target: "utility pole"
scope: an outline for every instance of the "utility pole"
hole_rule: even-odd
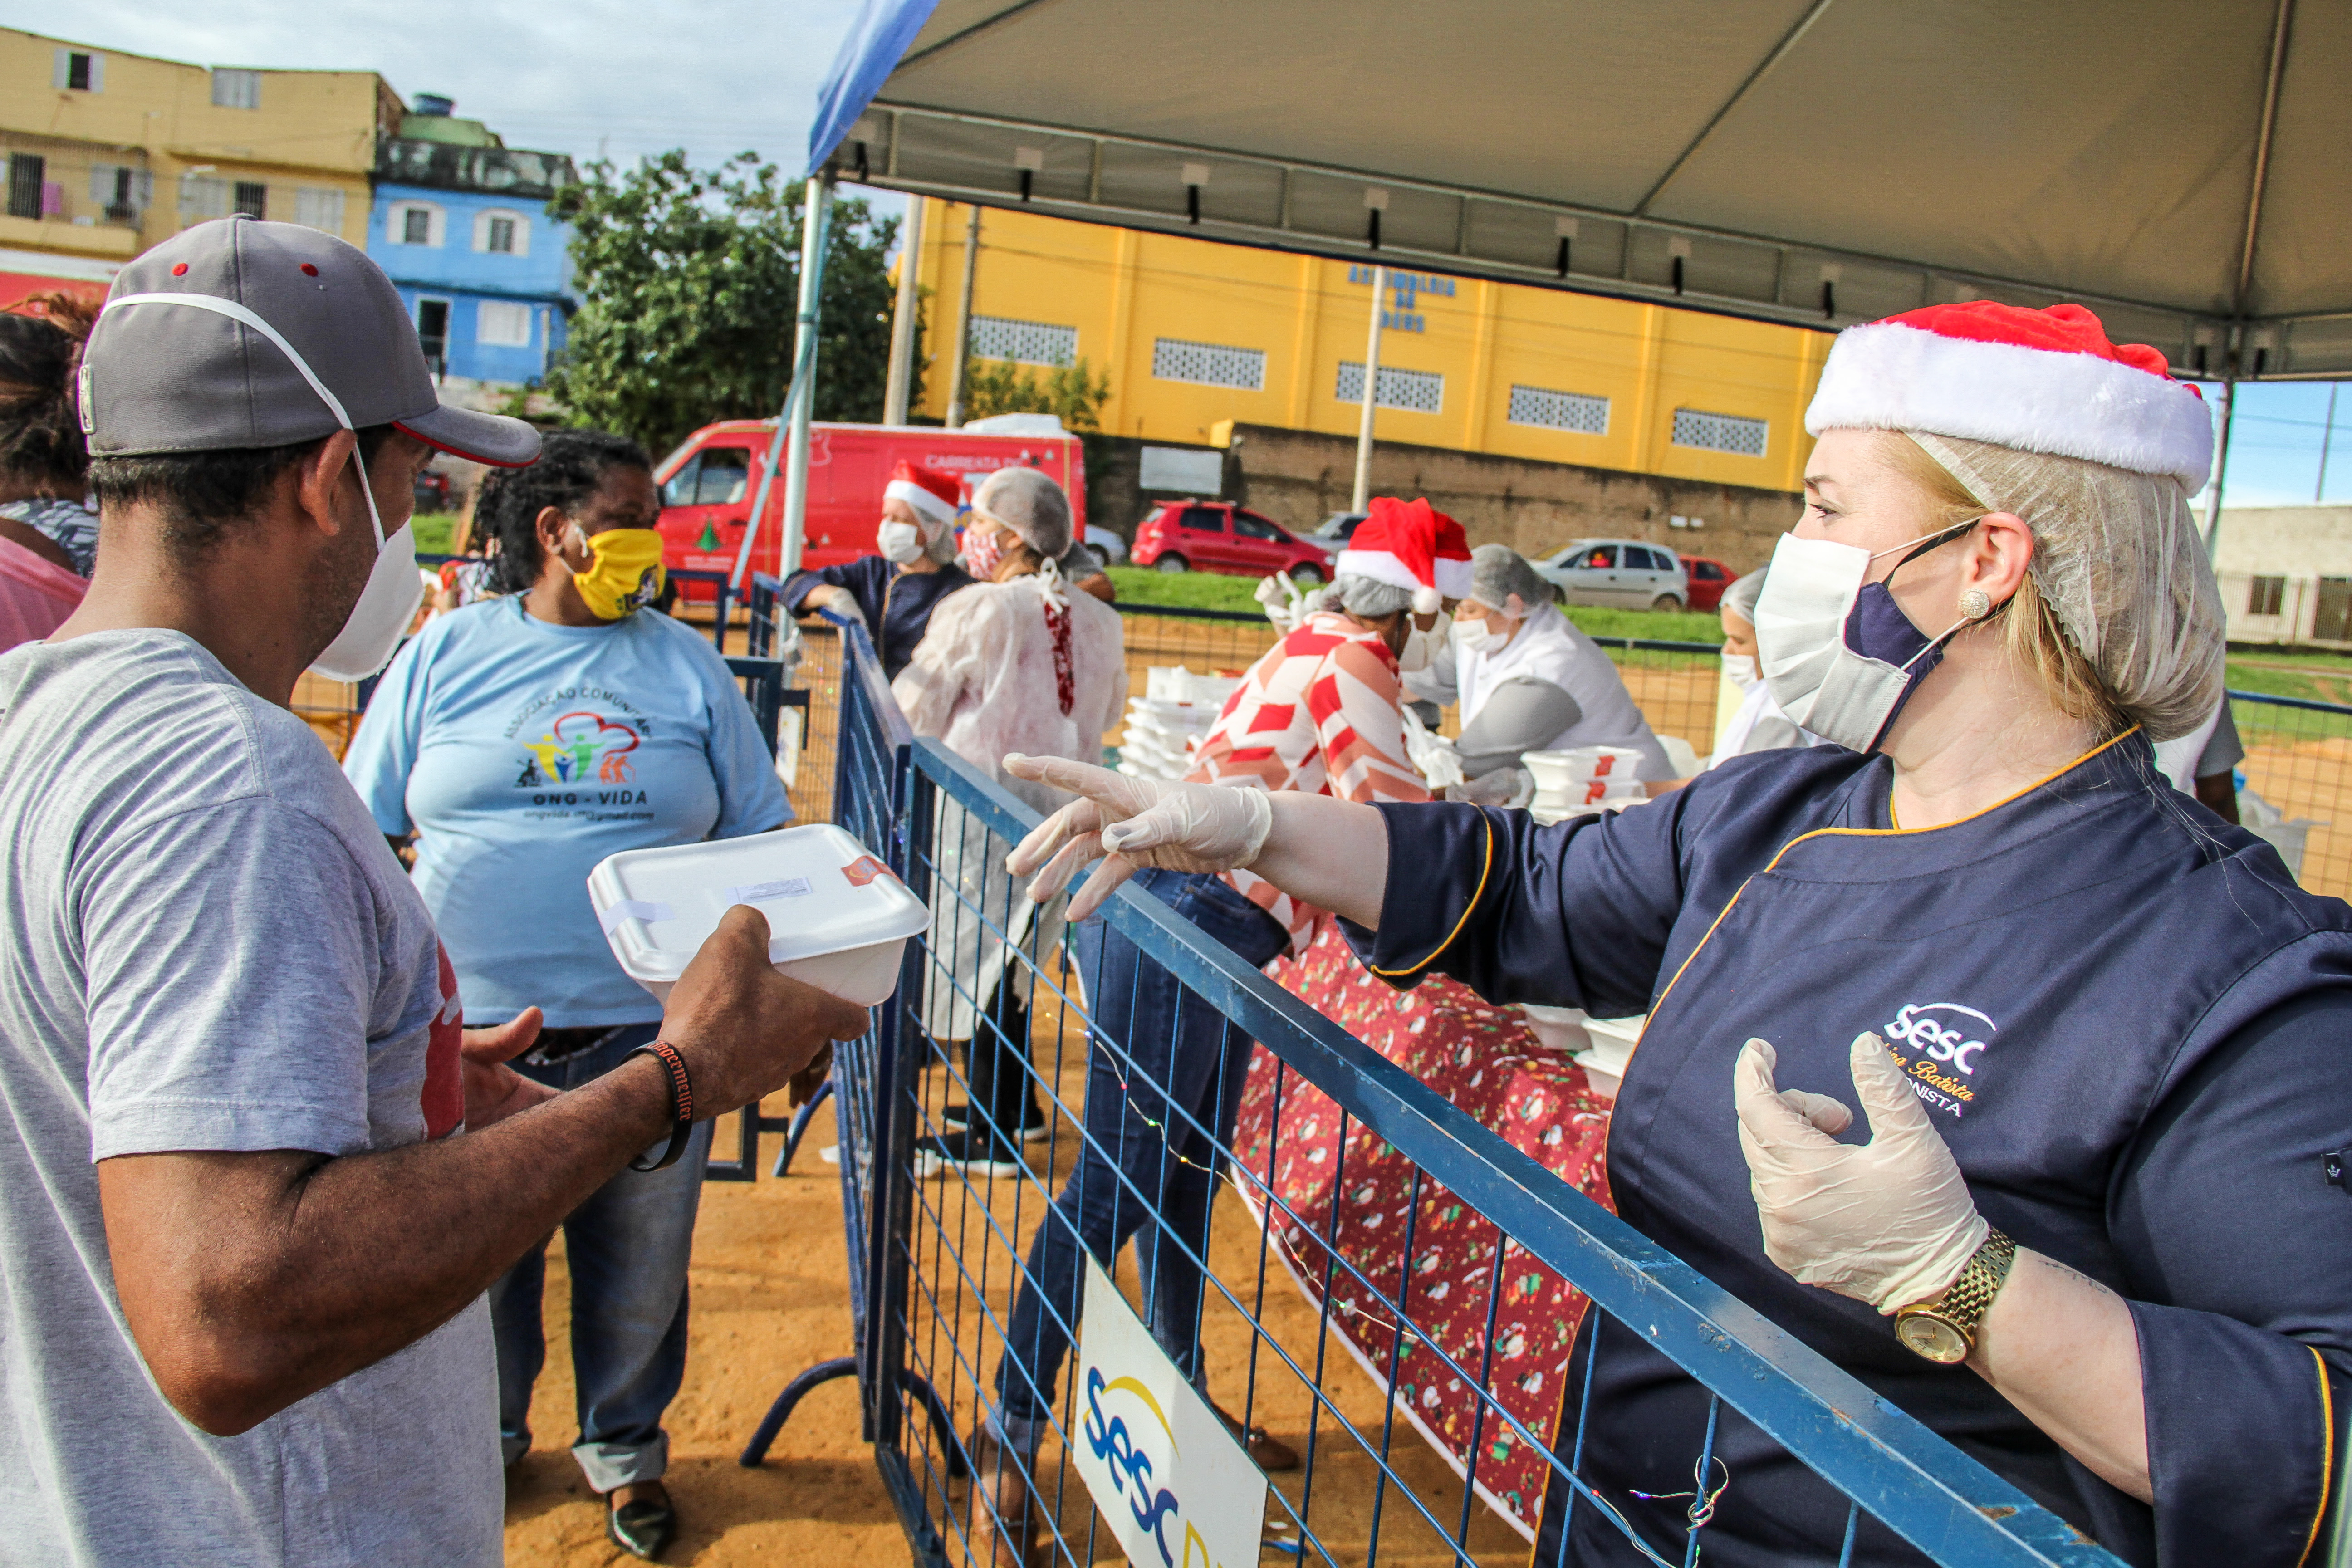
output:
[[[921,250],[926,198],[910,193],[907,213],[901,230],[901,253],[888,363],[884,424],[901,426],[908,423],[918,343],[919,302],[917,278]]]
[[[1370,466],[1374,442],[1374,427],[1382,331],[1382,313],[1386,285],[1386,268],[1376,264],[1372,269],[1371,306],[1362,392],[1362,400],[1350,510],[1360,514],[1368,510]]]
[[[2323,503],[2326,475],[2332,444],[2332,433],[2337,397],[2341,384],[2332,384],[2319,465],[2318,477],[2315,490],[2315,505]]]
[[[2234,415],[2234,357],[2222,383],[2221,428],[2215,468],[2206,506],[2205,542],[2210,563],[2217,560],[2219,529],[2222,506],[2222,494]]]
[[[971,205],[964,249],[958,337],[954,355],[950,402],[946,417],[947,428],[960,428],[964,421],[971,338],[971,318],[977,256],[980,243],[981,208],[977,203]]]

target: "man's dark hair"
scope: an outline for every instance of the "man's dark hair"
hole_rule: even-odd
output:
[[[643,447],[634,439],[604,430],[569,429],[551,433],[544,437],[538,459],[526,468],[493,469],[478,489],[472,537],[478,542],[497,542],[488,586],[498,594],[526,592],[536,584],[544,559],[536,527],[540,512],[550,506],[568,515],[576,513],[602,487],[610,472],[625,468],[651,473],[652,462]]]
[[[60,292],[35,296],[0,316],[0,474],[76,501],[84,494],[89,463],[74,389],[81,353],[96,318],[96,302],[79,294]]]
[[[90,480],[105,514],[132,505],[153,505],[163,515],[165,542],[179,552],[201,552],[219,542],[234,526],[260,509],[281,477],[331,437],[277,447],[95,458],[90,463]],[[362,464],[369,469],[395,428],[390,424],[362,428],[356,433]]]

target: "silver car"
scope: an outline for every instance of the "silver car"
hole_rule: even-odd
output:
[[[1683,610],[1690,599],[1685,571],[1675,552],[1665,547],[1631,540],[1589,539],[1575,542],[1549,558],[1534,563],[1537,573],[1558,587],[1565,603],[1672,611]]]

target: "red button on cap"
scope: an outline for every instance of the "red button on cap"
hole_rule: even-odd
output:
[[[314,264],[307,263],[302,263],[299,269],[306,275],[314,277],[318,275],[318,268]]]
[[[183,276],[188,271],[188,263],[182,262],[174,265],[172,270],[173,276]]]

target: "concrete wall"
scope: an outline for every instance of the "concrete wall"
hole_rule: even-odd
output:
[[[1741,574],[1765,564],[1776,541],[1798,518],[1802,497],[1787,492],[1386,442],[1374,448],[1372,493],[1423,498],[1461,522],[1473,543],[1503,542],[1532,558],[1549,553],[1576,538],[1602,535],[1650,541],[1687,554],[1714,557]],[[1235,430],[1226,492],[1289,528],[1311,530],[1350,500],[1355,454],[1353,438],[1315,432],[1243,425]],[[1673,515],[1698,518],[1704,525],[1695,530],[1670,526]]]

